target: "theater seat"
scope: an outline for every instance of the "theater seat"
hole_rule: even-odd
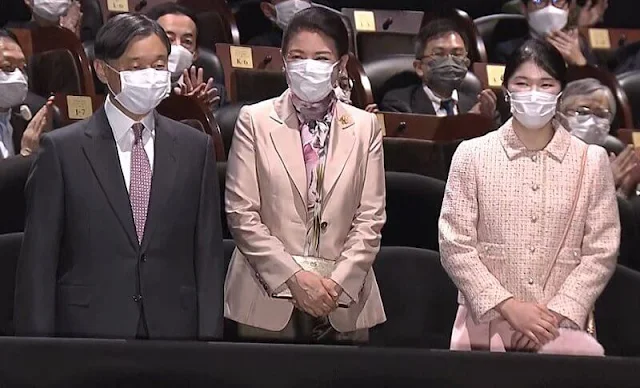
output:
[[[513,39],[528,35],[529,31],[527,20],[523,15],[509,14],[495,14],[478,18],[473,21],[477,29],[484,42],[490,63],[496,63],[495,48],[497,44]]]
[[[444,349],[449,349],[451,332],[457,309],[457,290],[441,266],[439,254],[433,251],[407,247],[382,247],[374,264],[374,268],[388,321],[370,330],[370,344],[374,346],[414,347]]]
[[[4,234],[0,235],[0,336],[13,335],[14,330],[13,325],[13,316],[14,296],[15,278],[17,263],[19,257],[23,237],[23,233],[13,233],[9,234]]]
[[[605,349],[606,354],[612,356],[640,356],[640,337],[638,333],[638,322],[640,322],[640,280],[640,273],[620,265],[618,265],[612,278],[596,303],[595,313],[597,337]]]
[[[402,246],[428,249],[439,252],[438,235],[438,222],[445,189],[445,182],[438,179],[410,173],[387,171],[385,175],[386,179],[386,206],[387,220],[382,231],[382,246]]]
[[[226,177],[226,162],[217,162],[217,171],[219,183],[220,197],[220,211],[221,217],[222,235],[223,239],[232,239],[228,226],[226,213],[225,208],[225,199]]]
[[[634,128],[640,128],[640,70],[636,70],[621,74],[616,77],[622,89],[627,95],[633,114]]]
[[[616,137],[609,135],[608,135],[603,146],[607,151],[608,154],[613,153],[617,155],[618,155],[623,151],[626,146],[621,140]]]
[[[240,110],[243,106],[248,104],[246,101],[241,103],[233,103],[220,107],[214,114],[214,115],[219,126],[226,155],[229,155],[235,127]]]
[[[416,74],[413,65],[415,58],[413,55],[404,55],[402,56],[392,56],[367,63],[363,65],[365,72],[369,78],[371,83],[373,95],[376,103],[380,103],[387,92],[394,89],[406,87],[421,82],[419,78]],[[470,71],[469,71],[459,91],[476,94],[482,90],[482,85],[479,79]]]
[[[212,51],[206,48],[200,47],[198,50],[198,57],[194,64],[198,68],[203,67],[204,80],[208,80],[209,78],[213,78],[215,82],[220,84],[224,84],[224,72],[223,67],[219,59],[216,54]]]

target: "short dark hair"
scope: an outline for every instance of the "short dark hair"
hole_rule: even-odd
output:
[[[166,15],[182,15],[186,16],[192,20],[196,26],[196,30],[198,27],[198,22],[196,14],[190,9],[180,4],[175,3],[171,2],[165,2],[157,5],[153,7],[146,12],[146,16],[155,21]]]
[[[162,27],[155,21],[150,19],[146,16],[139,14],[124,13],[116,16],[108,20],[100,29],[97,34],[95,42],[95,58],[104,61],[118,59],[123,55],[129,45],[135,38],[142,37],[147,37],[155,34],[160,38],[166,47],[169,54],[170,52],[170,41]]]
[[[526,62],[531,61],[561,83],[563,90],[567,82],[567,65],[561,53],[552,45],[540,39],[530,39],[516,49],[516,51],[509,57],[504,72],[503,83],[506,88],[509,81],[520,66]]]
[[[0,39],[3,38],[9,39],[19,46],[22,50],[22,47],[16,35],[11,31],[7,29],[1,28],[0,29]]]
[[[282,48],[283,53],[287,53],[289,43],[293,36],[302,31],[319,32],[329,37],[334,42],[339,58],[349,53],[349,37],[347,29],[341,17],[337,13],[322,7],[315,7],[313,6],[296,13],[289,23],[283,35]]]
[[[438,18],[427,23],[419,32],[416,38],[415,47],[415,53],[416,59],[421,59],[424,55],[424,51],[429,41],[439,38],[450,33],[455,33],[461,36],[462,39],[467,50],[469,49],[469,41],[467,36],[463,29],[451,19],[443,18]]]

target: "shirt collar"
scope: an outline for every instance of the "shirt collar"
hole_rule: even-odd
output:
[[[435,104],[439,106],[440,106],[443,100],[442,98],[438,96],[425,84],[423,84],[423,88],[429,99]],[[455,90],[452,93],[451,98],[457,106],[458,100],[458,92],[459,91]]]
[[[120,142],[136,122],[126,115],[111,102],[110,94],[108,95],[105,102],[104,107],[105,113],[112,130],[116,142]],[[153,111],[148,114],[140,121],[144,126],[145,128],[149,130],[151,135],[154,136],[155,124],[155,120]]]
[[[510,118],[498,131],[499,139],[509,159],[512,160],[520,156],[529,154],[534,151],[528,150],[517,136],[512,126],[513,118]],[[542,151],[548,154],[557,161],[562,162],[569,148],[571,141],[571,136],[560,124],[555,124],[555,132],[550,142],[544,147]]]

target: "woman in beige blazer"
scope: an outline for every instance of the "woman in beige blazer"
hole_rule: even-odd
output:
[[[296,14],[285,31],[282,48],[289,88],[282,96],[243,108],[239,116],[228,161],[226,184],[226,208],[229,226],[237,246],[225,281],[225,316],[239,323],[239,335],[245,338],[311,342],[366,341],[369,328],[386,320],[372,265],[380,246],[381,230],[385,221],[385,188],[381,130],[374,115],[352,107],[337,100],[333,90],[347,62],[348,40],[346,28],[338,15],[322,8],[311,7]],[[300,256],[330,260],[330,272],[322,276],[312,268],[302,269]],[[280,298],[287,293],[292,294],[290,299]]]
[[[459,307],[452,335],[451,348],[458,350],[537,350],[556,338],[565,329],[585,330],[594,304],[614,271],[620,235],[620,227],[614,186],[605,149],[588,145],[569,134],[554,118],[557,101],[566,82],[566,65],[560,53],[545,42],[527,41],[514,55],[506,66],[503,80],[514,117],[501,128],[485,136],[462,143],[454,155],[439,223],[441,257],[443,266],[459,289]],[[566,331],[572,336],[578,332]]]

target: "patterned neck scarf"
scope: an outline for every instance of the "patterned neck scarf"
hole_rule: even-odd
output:
[[[307,231],[303,255],[319,257],[319,245],[321,228],[322,198],[322,187],[324,179],[328,140],[335,107],[335,96],[325,106],[321,115],[314,111],[311,119],[301,110],[296,107],[300,124],[300,128],[307,181]]]

